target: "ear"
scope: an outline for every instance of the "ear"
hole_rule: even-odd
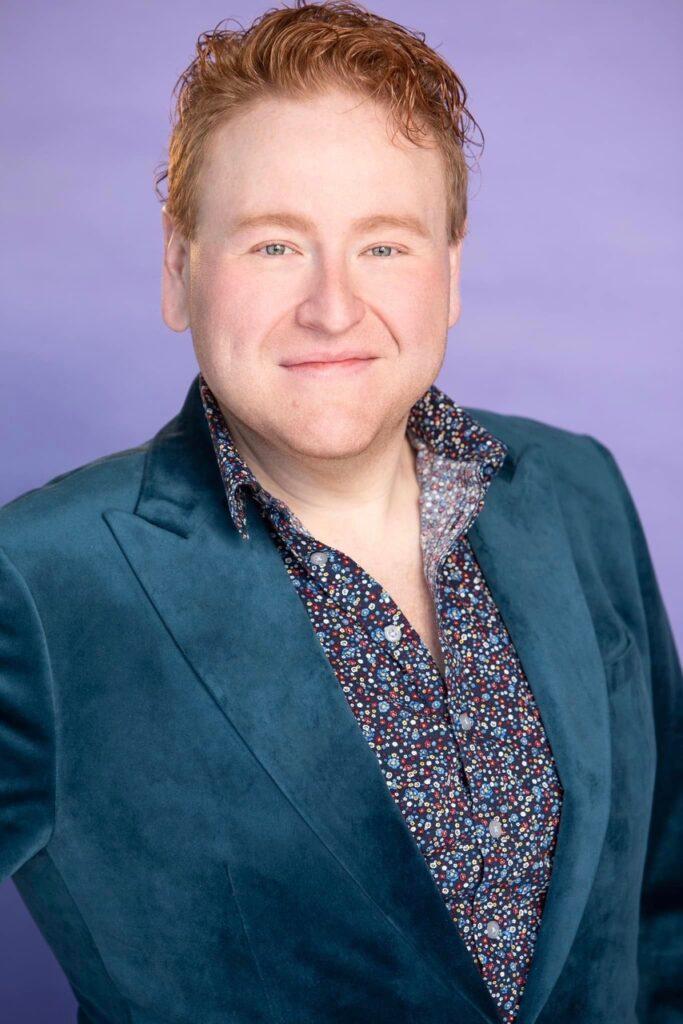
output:
[[[163,251],[161,310],[163,320],[170,329],[179,332],[186,330],[190,325],[189,316],[189,244],[177,230],[164,204],[162,208]]]
[[[457,243],[449,243],[449,254],[450,274],[448,328],[452,327],[458,321],[461,310],[460,287],[460,277],[461,257],[464,234]]]

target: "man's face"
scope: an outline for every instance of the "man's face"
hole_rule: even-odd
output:
[[[210,140],[200,178],[197,240],[187,244],[176,232],[164,211],[165,245],[162,310],[166,324],[176,331],[190,327],[199,368],[228,418],[288,456],[328,459],[350,457],[384,442],[404,423],[411,406],[435,380],[444,359],[448,328],[459,318],[459,246],[448,244],[445,177],[438,150],[416,147],[399,135],[392,143],[383,111],[372,101],[337,90],[306,100],[268,99],[217,130]],[[349,354],[363,357],[352,362],[293,366],[304,361],[335,360]],[[416,226],[391,223],[390,218],[409,218]]]

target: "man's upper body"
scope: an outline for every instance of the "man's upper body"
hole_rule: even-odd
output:
[[[561,789],[552,755],[525,673],[466,536],[484,505],[488,486],[505,461],[506,447],[434,385],[412,407],[406,434],[415,455],[419,494],[419,570],[426,594],[419,601],[431,610],[436,633],[434,658],[413,622],[414,590],[409,572],[385,578],[382,562],[378,573],[340,549],[321,544],[281,501],[265,491],[237,450],[215,397],[200,377],[200,390],[233,521],[245,541],[249,539],[245,524],[244,490],[253,493],[321,644],[366,739],[377,756],[387,784],[504,1021],[515,1021],[531,962],[547,892],[561,809]]]
[[[148,444],[98,460],[24,495],[0,510],[0,835],[0,876],[12,878],[67,974],[81,1007],[81,1020],[93,1024],[244,1021],[494,1022],[504,1018],[478,959],[435,881],[439,876],[385,774],[388,762],[372,744],[393,715],[388,707],[373,736],[361,726],[324,643],[331,632],[315,628],[256,498],[245,496],[246,542],[235,525],[196,377],[181,412]],[[500,611],[542,722],[524,771],[554,778],[541,743],[545,734],[561,785],[562,811],[544,905],[517,1020],[531,1022],[678,1021],[681,995],[681,673],[674,643],[636,511],[613,459],[594,439],[524,418],[463,409],[507,450],[451,569],[456,575],[470,551]],[[488,723],[482,696],[496,694],[489,655],[478,663],[479,688],[468,731],[452,713],[451,734],[471,775],[451,790],[483,814],[486,763],[500,780],[514,776],[523,736],[481,735]],[[485,837],[473,819],[469,828],[499,889],[504,879],[494,848],[511,833],[505,855],[515,874],[523,860],[523,820],[513,828],[502,813],[503,837]],[[452,712],[468,697],[445,622],[442,626]],[[398,681],[387,702],[403,694],[420,641],[404,622]],[[477,622],[477,602],[450,634],[470,652],[461,624]],[[451,811],[460,852],[466,851],[465,815]],[[367,642],[367,656],[397,647],[388,635]],[[553,818],[529,804],[530,820],[544,829]],[[437,670],[421,671],[436,697]],[[468,889],[451,880],[461,907]],[[463,612],[466,604],[455,599],[441,606]],[[465,873],[481,859],[463,856]],[[483,749],[468,753],[468,736]],[[410,696],[428,703],[430,690]]]

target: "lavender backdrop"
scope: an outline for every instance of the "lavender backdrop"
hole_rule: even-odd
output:
[[[425,34],[462,75],[488,142],[473,191],[463,282],[464,315],[451,335],[448,360],[438,381],[459,403],[521,414],[597,436],[613,450],[637,501],[680,649],[683,641],[683,550],[680,542],[682,485],[681,312],[683,137],[680,114],[683,5],[679,0],[573,0],[572,4],[532,0],[423,1],[387,0],[367,6]],[[160,211],[152,189],[152,172],[165,153],[172,84],[192,56],[196,35],[228,16],[246,25],[267,6],[244,2],[34,2],[5,0],[0,14],[3,164],[0,401],[0,503],[102,454],[140,443],[176,412],[196,369],[189,334],[175,335],[164,326],[159,313]],[[74,996],[9,880],[0,887],[0,1002],[3,1020],[26,1024],[74,1022]]]

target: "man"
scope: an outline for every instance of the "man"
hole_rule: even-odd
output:
[[[168,200],[164,208],[163,317],[170,329],[191,332],[200,371],[179,414],[149,442],[72,471],[12,502],[0,512],[1,872],[11,876],[67,974],[84,1024],[261,1022],[404,1024],[680,1022],[683,991],[681,700],[680,664],[637,513],[614,459],[597,440],[528,419],[461,407],[434,385],[459,308],[459,271],[465,223],[465,97],[457,76],[418,37],[349,3],[272,10],[246,31],[205,34],[183,83],[170,150]],[[423,136],[397,133],[410,97]]]

